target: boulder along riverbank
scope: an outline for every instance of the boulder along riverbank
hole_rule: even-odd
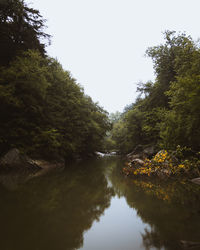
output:
[[[186,178],[191,180],[195,183],[200,185],[200,165],[199,154],[193,155],[187,158],[184,158],[180,151],[183,150],[178,147],[176,151],[172,151],[162,150],[156,152],[154,147],[145,148],[141,151],[141,147],[137,147],[129,154],[126,157],[125,167],[123,169],[123,173],[127,176],[131,176],[137,178],[141,177],[150,178],[160,178],[164,179],[171,178]]]

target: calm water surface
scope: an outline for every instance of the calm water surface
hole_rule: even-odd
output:
[[[0,223],[0,249],[7,250],[70,250],[74,249],[89,250],[128,250],[153,249],[172,250],[189,249],[200,250],[200,245],[193,247],[192,242],[200,242],[200,187],[192,183],[183,181],[179,183],[170,181],[151,182],[126,178],[121,174],[122,162],[114,157],[96,161],[92,161],[69,167],[63,171],[52,172],[45,176],[30,179],[25,176],[0,174]]]

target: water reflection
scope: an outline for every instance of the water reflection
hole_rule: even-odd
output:
[[[148,224],[150,227],[145,229],[145,231],[142,235],[144,249],[168,249],[172,250],[179,249],[189,249],[190,244],[182,245],[181,243],[182,239],[186,242],[200,242],[200,188],[198,186],[186,181],[179,182],[173,181],[151,181],[131,180],[123,177],[120,173],[119,169],[121,169],[121,163],[119,163],[108,176],[111,181],[114,189],[119,197],[124,196],[130,208],[132,208],[137,211],[137,215],[141,218],[143,222]],[[200,249],[200,244],[193,249]]]
[[[47,249],[49,250],[76,249],[82,246],[83,242],[83,232],[91,227],[93,221],[98,220],[100,216],[110,204],[110,200],[113,193],[112,188],[108,187],[106,179],[102,172],[100,167],[89,164],[79,167],[77,166],[75,171],[71,169],[62,173],[53,173],[50,175],[34,179],[22,185],[16,190],[12,192],[8,191],[1,187],[0,192],[1,209],[0,218],[1,223],[0,232],[1,237],[0,248],[6,250],[21,250],[25,249],[34,250]]]
[[[53,172],[47,175],[32,179],[25,177],[23,182],[22,177],[4,175],[0,175],[0,204],[1,208],[0,219],[1,223],[0,232],[1,237],[0,248],[6,250],[65,250],[80,249],[89,250],[120,249],[118,250],[160,249],[173,250],[190,249],[190,244],[180,245],[181,240],[188,242],[200,242],[200,189],[197,185],[183,181],[179,183],[166,181],[156,182],[143,181],[126,178],[121,174],[122,162],[116,158],[109,158],[97,161],[93,161],[70,168],[62,172]],[[193,249],[200,250],[199,245]]]

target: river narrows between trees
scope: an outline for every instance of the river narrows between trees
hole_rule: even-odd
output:
[[[151,181],[127,178],[120,173],[123,166],[122,161],[116,157],[110,157],[97,160],[92,160],[69,167],[65,170],[53,171],[46,175],[31,179],[13,174],[0,174],[0,196],[1,208],[0,219],[1,223],[0,232],[1,237],[0,244],[0,249],[9,250],[70,250],[74,249],[89,250],[126,250],[155,249],[170,250],[191,249],[200,250],[200,186],[184,180],[180,182],[168,180]]]

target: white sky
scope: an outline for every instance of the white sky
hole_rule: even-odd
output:
[[[162,32],[166,30],[186,31],[195,40],[200,37],[200,30],[199,26],[200,22],[200,0],[109,0],[32,0],[32,7],[39,9],[41,14],[47,21],[47,33],[52,35],[52,44],[47,50],[50,56],[56,57],[63,66],[64,69],[71,71],[72,75],[85,89],[85,93],[89,95],[109,112],[122,111],[126,105],[132,103],[137,95],[136,88],[139,81],[145,81],[154,79],[153,67],[151,59],[144,57],[145,52],[148,47],[158,45],[163,42],[163,37]]]

